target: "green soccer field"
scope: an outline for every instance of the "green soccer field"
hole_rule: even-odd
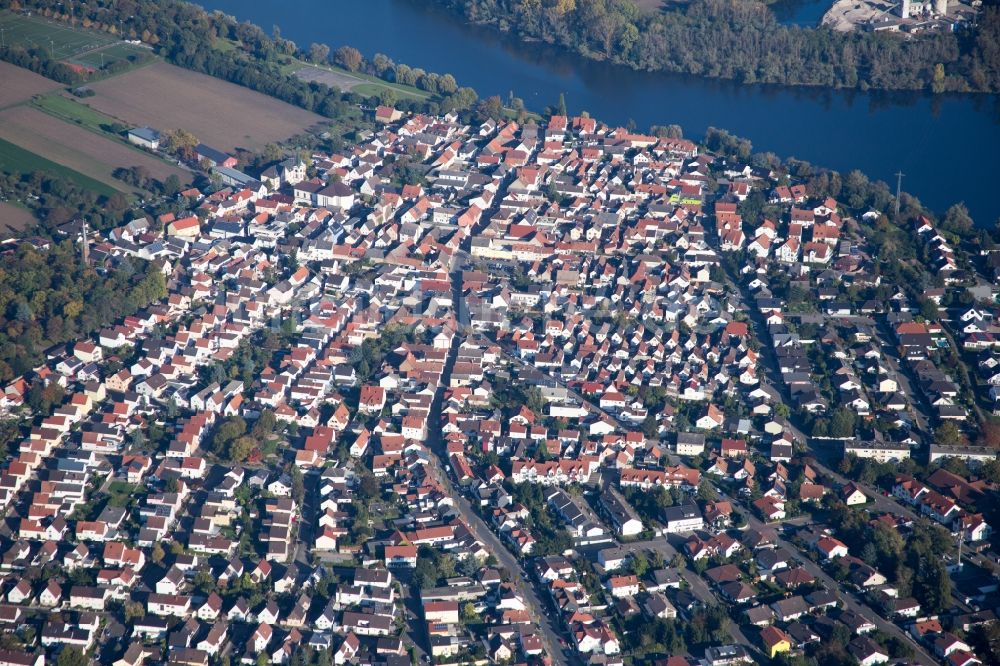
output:
[[[126,60],[131,56],[147,55],[149,51],[138,46],[125,43],[117,43],[95,51],[89,51],[81,55],[75,56],[69,59],[71,62],[86,66],[94,69],[98,69],[120,60]]]
[[[54,58],[60,60],[69,60],[88,51],[118,43],[118,38],[89,30],[75,28],[39,17],[19,15],[5,13],[0,15],[0,35],[5,46],[22,45],[26,47],[39,47],[50,49]]]

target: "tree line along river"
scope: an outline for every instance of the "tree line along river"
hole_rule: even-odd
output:
[[[268,31],[279,25],[283,36],[306,48],[311,42],[356,46],[367,58],[381,52],[395,61],[432,72],[453,74],[461,85],[474,87],[480,96],[515,94],[533,111],[554,104],[563,92],[570,114],[585,110],[606,123],[623,125],[632,120],[641,130],[652,125],[680,124],[689,138],[699,139],[710,125],[752,140],[755,151],[771,151],[782,157],[794,157],[844,172],[856,168],[895,187],[895,172],[904,172],[903,187],[939,212],[956,202],[964,200],[977,224],[991,226],[1000,216],[1000,205],[994,184],[1000,147],[1000,96],[868,92],[753,85],[688,76],[641,72],[611,64],[591,61],[544,44],[523,42],[483,26],[470,25],[446,12],[411,0],[201,0],[199,4],[256,24]]]

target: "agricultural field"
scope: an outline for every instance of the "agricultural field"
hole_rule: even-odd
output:
[[[6,45],[19,45],[49,49],[55,59],[94,70],[119,60],[125,60],[132,56],[148,53],[143,47],[126,43],[115,36],[101,32],[70,26],[64,23],[35,16],[31,17],[9,13],[0,13],[0,27]]]
[[[60,88],[61,84],[24,69],[5,62],[0,61],[0,109],[26,101],[35,95],[42,94]]]
[[[112,131],[115,125],[124,125],[121,121],[95,110],[88,106],[65,94],[54,93],[40,96],[32,100],[32,104],[46,112],[68,122],[74,123],[95,131],[102,132]]]
[[[257,151],[269,143],[282,141],[315,125],[327,121],[320,116],[240,86],[160,62],[88,86],[97,94],[82,101],[93,109],[135,125],[153,127],[160,130],[184,129],[192,133],[200,140],[220,150],[231,151],[238,147]]]
[[[0,241],[15,236],[16,236],[34,224],[36,221],[30,211],[17,205],[5,202],[0,202]]]
[[[48,160],[85,174],[115,189],[126,191],[127,187],[110,174],[119,167],[144,166],[153,178],[163,180],[173,173],[184,182],[190,182],[190,174],[155,157],[84,128],[53,117],[36,108],[22,106],[0,111],[0,137]]]
[[[0,171],[28,173],[34,171],[44,171],[71,180],[80,186],[91,190],[101,195],[108,196],[124,188],[123,183],[118,183],[113,187],[75,170],[42,157],[13,143],[0,139]]]

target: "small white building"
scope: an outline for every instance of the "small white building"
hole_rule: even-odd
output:
[[[130,143],[152,150],[156,150],[160,147],[161,136],[158,131],[148,127],[137,127],[128,131],[127,136]]]

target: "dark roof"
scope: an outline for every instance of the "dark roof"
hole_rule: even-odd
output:
[[[200,143],[195,147],[195,151],[198,155],[217,163],[223,163],[232,156],[202,143]]]

